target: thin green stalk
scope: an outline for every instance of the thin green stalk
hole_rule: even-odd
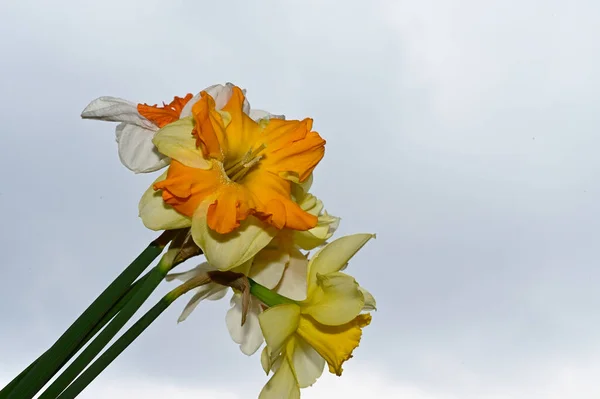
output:
[[[172,261],[165,261],[168,251],[159,264],[152,269],[148,275],[146,280],[142,285],[139,290],[114,318],[83,351],[57,378],[39,397],[39,399],[54,399],[62,392],[103,349],[143,304],[164,278],[172,266]],[[18,396],[14,399],[20,399]]]
[[[138,291],[142,283],[147,279],[147,274],[131,285],[126,294],[122,296],[118,303],[110,309],[93,329],[80,343],[74,351],[73,351],[59,368],[60,369],[76,353],[99,331],[107,324],[134,295]],[[7,385],[0,392],[0,398],[2,399],[7,398],[14,388],[19,382],[35,365],[44,355],[43,353],[40,357],[33,362]]]
[[[119,355],[165,310],[179,297],[191,289],[199,285],[209,281],[195,280],[191,280],[169,292],[118,339],[65,390],[55,399],[70,399],[74,398],[80,393]]]
[[[250,293],[261,301],[268,306],[271,307],[281,304],[297,304],[297,302],[293,300],[283,296],[257,283],[248,277],[248,281],[250,286]]]
[[[31,399],[56,373],[81,346],[83,341],[98,323],[124,294],[139,275],[152,263],[174,236],[174,232],[166,231],[154,241],[115,279],[48,350],[29,367],[29,372],[19,374],[15,380],[20,377],[20,381],[8,383],[14,387],[12,390],[3,389],[0,393],[0,399]]]

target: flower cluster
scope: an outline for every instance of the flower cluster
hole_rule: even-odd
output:
[[[260,394],[260,398],[300,398],[300,390],[313,384],[322,373],[326,362],[331,372],[341,376],[343,363],[350,358],[371,318],[368,312],[375,309],[374,297],[343,271],[351,258],[374,234],[359,234],[346,236],[328,243],[338,226],[340,219],[327,213],[321,200],[310,193],[313,171],[324,155],[325,140],[312,129],[312,119],[287,120],[282,116],[251,108],[242,89],[229,83],[208,87],[195,96],[188,94],[161,106],[134,103],[114,97],[101,97],[89,104],[82,114],[83,118],[120,122],[116,129],[119,157],[125,166],[138,174],[166,169],[143,195],[139,204],[139,214],[145,226],[153,230],[189,228],[194,241],[204,253],[206,262],[187,272],[171,274],[168,279],[186,281],[216,272],[226,272],[246,278],[249,288],[245,290],[214,280],[198,287],[178,320],[183,322],[203,299],[215,300],[223,298],[232,286],[231,308],[226,315],[226,323],[232,338],[246,355],[252,355],[266,342],[260,359],[266,374],[274,372]]]

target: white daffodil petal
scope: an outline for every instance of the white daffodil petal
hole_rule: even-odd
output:
[[[271,378],[263,388],[258,399],[300,399],[300,390],[293,373],[288,360],[283,360],[281,365]]]
[[[311,259],[309,263],[309,290],[313,287],[316,282],[316,277],[317,273],[324,275],[341,270],[348,262],[370,239],[376,236],[373,234],[355,234],[342,237],[328,244],[315,254]]]
[[[105,96],[93,100],[82,112],[81,117],[85,119],[89,119],[127,123],[132,124],[155,131],[159,129],[154,124],[139,114],[137,108],[137,104],[120,98]]]
[[[300,301],[306,299],[307,289],[307,271],[308,261],[305,255],[301,253],[298,249],[293,248],[290,253],[290,258],[279,284],[275,289],[277,293],[290,299]]]
[[[280,119],[285,120],[285,116],[283,115],[275,115],[263,110],[255,109],[251,109],[248,114],[250,118],[254,120],[256,122],[260,121],[262,119],[270,120],[271,119]]]
[[[268,247],[263,249],[256,254],[248,275],[252,279],[258,283],[270,289],[274,288],[280,281],[284,272],[286,265],[291,258],[287,252],[277,248],[270,248]]]
[[[294,351],[292,357],[292,362],[294,370],[296,374],[298,384],[300,388],[305,388],[314,384],[318,378],[322,375],[326,361],[319,353],[301,338],[296,336]]]
[[[215,109],[220,110],[225,106],[231,97],[233,90],[232,91],[234,84],[228,83],[225,85],[218,84],[207,87],[197,94],[185,105],[180,114],[180,118],[184,118],[192,115],[192,107],[200,100],[202,91],[206,92],[214,99],[215,103]]]
[[[354,278],[344,273],[337,272],[317,276],[317,287],[312,290],[308,300],[303,303],[302,309],[302,313],[310,315],[318,322],[325,325],[334,326],[342,325],[351,321],[361,312],[364,305],[364,298]]]
[[[144,128],[134,124],[120,123],[116,129],[116,140],[118,144],[118,151],[119,157],[124,166],[136,173],[146,173],[153,172],[162,168],[169,164],[170,160],[162,154],[158,152],[152,141],[155,131]]]
[[[362,287],[359,287],[359,289],[363,295],[364,299],[364,305],[362,309],[362,311],[375,311],[377,310],[376,305],[376,301],[372,294],[368,291]]]
[[[172,273],[168,274],[165,278],[166,281],[171,281],[176,279],[180,281],[185,282],[192,278],[197,276],[208,271],[216,270],[207,262],[203,262],[192,269],[185,272],[177,273]]]
[[[192,116],[192,107],[200,100],[201,96],[201,91],[194,96],[185,104],[180,113],[180,119],[183,119]]]
[[[222,298],[226,293],[228,287],[223,286],[215,283],[210,283],[205,285],[201,286],[197,289],[195,294],[188,303],[184,309],[182,313],[178,319],[178,322],[182,322],[187,319],[187,318],[198,305],[202,300],[209,298],[214,300]]]
[[[155,135],[152,141],[160,153],[168,157],[172,158],[185,165],[193,168],[206,169],[210,169],[213,163],[204,158],[201,150],[196,147],[196,139],[192,136],[193,124],[193,118],[188,117],[169,124],[160,129]]]
[[[231,299],[231,303],[232,307],[228,311],[226,315],[226,325],[233,341],[240,344],[240,348],[243,353],[249,356],[255,353],[262,344],[264,340],[258,319],[261,309],[259,303],[251,298],[249,307],[244,325],[241,325],[243,308],[242,305],[242,296],[239,294],[234,294]]]
[[[271,241],[277,231],[275,228],[262,222],[251,215],[241,223],[240,227],[228,234],[220,234],[210,229],[207,224],[206,215],[208,203],[204,203],[199,206],[192,219],[192,235],[195,242],[203,251],[206,257],[207,261],[219,270],[229,270],[242,264],[254,256]]]
[[[281,350],[286,341],[296,330],[298,326],[300,315],[300,306],[293,304],[284,304],[269,308],[259,315],[259,321],[262,332],[269,349],[271,357],[277,356]]]
[[[164,203],[161,192],[153,189],[154,184],[165,179],[168,172],[164,172],[149,188],[143,195],[138,206],[139,212],[139,216],[147,228],[157,231],[162,230],[169,230],[188,227],[193,223],[190,218],[179,213],[170,206]]]

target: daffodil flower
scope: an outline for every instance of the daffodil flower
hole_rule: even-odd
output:
[[[155,134],[159,129],[182,118],[190,117],[192,107],[200,98],[200,94],[195,96],[188,94],[183,97],[174,97],[173,101],[168,104],[159,105],[138,104],[119,98],[106,96],[95,99],[83,110],[81,117],[85,119],[92,119],[116,122],[121,122],[116,128],[116,140],[118,144],[118,152],[120,159],[124,166],[136,173],[146,173],[158,170],[169,164],[169,158],[159,152],[152,142]],[[230,82],[225,85],[218,84],[209,87],[204,90],[214,98],[216,110],[223,108],[231,96],[233,86]],[[244,104],[244,112],[256,120],[271,117],[278,117],[261,110],[251,110],[247,100]]]
[[[312,119],[286,121],[281,119],[265,118],[256,122],[244,112],[245,97],[241,89],[233,86],[231,98],[221,110],[217,109],[215,100],[208,92],[202,92],[199,101],[192,106],[192,115],[165,126],[156,133],[153,142],[161,153],[172,159],[169,169],[156,180],[140,201],[140,215],[146,227],[155,230],[165,230],[190,226],[194,240],[204,252],[209,263],[220,270],[229,270],[244,263],[270,242],[277,232],[283,229],[306,231],[318,226],[320,218],[301,208],[292,197],[292,183],[305,183],[324,154],[324,141],[312,128]]]
[[[259,322],[267,344],[260,359],[264,370],[268,373],[273,369],[273,375],[261,392],[260,399],[292,398],[300,398],[300,389],[312,385],[322,373],[325,363],[329,365],[329,371],[341,376],[343,363],[351,357],[354,349],[358,346],[362,333],[362,329],[370,323],[372,316],[360,312],[375,307],[374,298],[365,290],[360,288],[352,276],[340,272],[352,257],[373,235],[367,234],[358,234],[340,238],[324,247],[311,258],[308,267],[307,295],[306,300],[294,303],[268,304],[272,306],[259,315]]]
[[[245,275],[265,287],[285,297],[296,300],[306,299],[306,281],[308,260],[299,248],[308,241],[312,247],[323,244],[333,233],[340,219],[332,216],[323,217],[323,203],[312,195],[305,192],[309,186],[305,185],[301,191],[297,189],[293,190],[301,208],[319,217],[319,222],[316,227],[303,233],[307,236],[297,236],[296,232],[284,229],[264,248],[257,253],[254,258],[232,270]],[[262,304],[257,298],[251,297],[250,304],[247,310],[245,321],[242,325],[242,316],[243,310],[241,294],[235,292],[231,299],[231,306],[226,316],[226,324],[229,332],[234,342],[238,343],[242,352],[247,355],[253,355],[262,344],[264,340],[258,321],[258,316],[262,311]],[[177,322],[184,321],[203,299],[216,300],[223,298],[229,288],[212,282],[198,288],[184,309]],[[187,272],[170,274],[166,279],[171,280],[176,278],[184,283],[206,272],[216,270],[213,266],[206,262]],[[330,229],[323,229],[326,225]]]

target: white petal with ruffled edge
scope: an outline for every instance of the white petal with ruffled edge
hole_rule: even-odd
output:
[[[242,295],[234,293],[230,302],[232,306],[228,311],[226,315],[226,324],[231,337],[235,343],[240,344],[240,348],[243,353],[249,356],[255,353],[260,347],[264,341],[258,318],[261,311],[259,302],[253,298],[250,298],[250,302],[244,325],[241,324],[242,318]]]

